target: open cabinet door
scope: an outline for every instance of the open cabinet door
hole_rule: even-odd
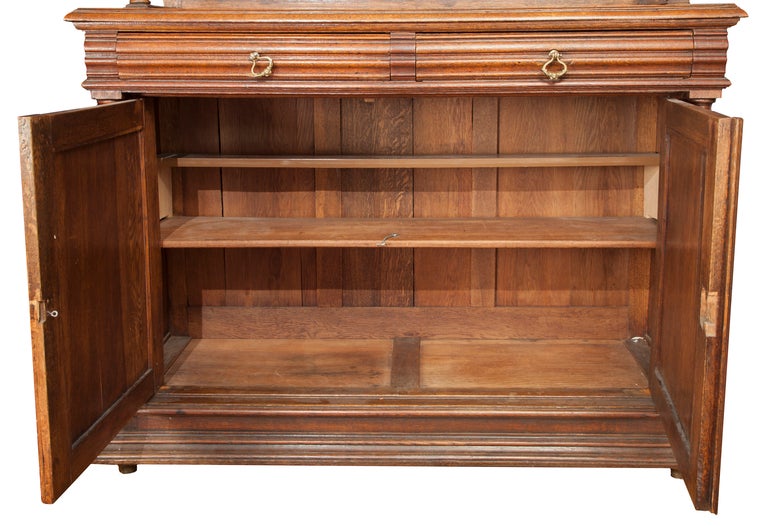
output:
[[[90,463],[154,391],[161,372],[161,343],[156,325],[159,300],[159,238],[157,219],[157,187],[149,182],[156,162],[153,120],[142,101],[131,101],[76,111],[19,118],[29,285],[42,501],[53,503]]]
[[[660,240],[657,254],[658,276],[655,318],[652,328],[653,341],[651,389],[664,421],[683,478],[696,508],[717,512],[717,503],[725,382],[736,205],[742,122],[680,101],[666,101],[663,115],[660,217]]]

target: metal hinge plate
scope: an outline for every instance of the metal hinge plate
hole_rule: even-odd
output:
[[[704,289],[701,290],[700,311],[700,324],[705,333],[706,337],[711,338],[715,337],[717,333],[717,325],[716,321],[719,308],[719,294],[716,292],[708,292]]]
[[[34,300],[30,302],[32,313],[39,324],[45,323],[49,317],[53,318],[57,318],[59,316],[59,312],[56,310],[48,310],[48,300]]]

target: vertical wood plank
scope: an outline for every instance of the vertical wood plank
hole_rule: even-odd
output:
[[[349,306],[408,306],[413,304],[413,249],[344,249],[343,254],[343,304]],[[342,154],[413,155],[412,104],[411,99],[343,99],[342,104]],[[413,213],[413,170],[401,169],[381,170],[344,170],[342,174],[342,216],[347,217],[411,217]]]
[[[616,249],[579,249],[571,251],[571,266],[573,273],[570,277],[572,282],[570,304],[582,306],[622,306],[628,304],[629,296],[630,271],[629,266],[632,251]]]
[[[473,102],[472,131],[473,154],[498,154],[498,108],[499,102],[497,98],[474,98]],[[471,281],[470,285],[472,306],[494,306],[496,301],[496,251],[487,249],[471,249]],[[498,169],[472,169],[472,217],[495,217],[497,213],[497,189]]]
[[[312,99],[221,99],[220,104],[220,133],[222,154],[255,155],[314,154],[314,112]],[[222,169],[222,204],[224,216],[267,217],[315,217],[315,172],[310,169]],[[302,252],[294,249],[275,248],[259,250],[226,250],[226,304],[231,305],[301,305],[304,299],[302,292]],[[305,264],[314,264],[314,258],[304,258]],[[313,269],[306,274],[314,273]]]
[[[146,361],[153,368],[154,390],[160,389],[164,376],[164,352],[163,341],[168,328],[165,308],[163,278],[164,265],[162,252],[160,248],[160,221],[144,221],[144,237],[142,250],[147,270],[144,276],[144,286],[147,307],[145,324],[147,328],[145,345]],[[155,100],[144,100],[143,135],[139,137],[140,143],[139,163],[141,168],[140,186],[143,202],[142,210],[143,218],[159,217],[160,203],[160,189],[155,180],[158,168],[156,124],[157,120],[157,105]],[[133,378],[137,378],[141,371],[138,360],[134,365],[137,375]],[[128,381],[129,385],[133,380],[129,376]],[[126,152],[126,156],[130,159],[130,152]],[[135,261],[130,263],[135,266]],[[136,177],[134,174],[128,177]]]
[[[646,336],[649,332],[649,310],[651,273],[653,261],[653,251],[639,250],[631,252],[629,262],[629,330],[631,335],[638,336]]]
[[[420,98],[414,100],[414,155],[443,154],[472,154],[473,140],[473,100],[469,98]],[[471,302],[471,251],[459,249],[415,250],[414,260],[415,306],[469,306]],[[472,169],[414,169],[414,217],[471,217],[473,210]]]
[[[299,306],[303,305],[302,284],[302,249],[294,248],[273,249],[269,248],[260,248],[256,249],[227,249],[227,282],[226,286],[227,306]]]
[[[119,271],[118,279],[121,325],[123,329],[123,348],[153,350],[155,342],[148,340],[153,328],[157,327],[159,318],[150,318],[148,310],[152,307],[157,308],[156,316],[161,311],[159,303],[148,305],[145,298],[159,299],[149,287],[148,270],[150,263],[149,253],[150,241],[144,237],[143,218],[147,217],[148,207],[144,201],[145,187],[141,177],[137,177],[137,165],[115,162],[114,178],[117,225],[126,230],[141,233],[125,237],[118,253]],[[118,399],[124,392],[154,360],[151,352],[139,353],[133,352],[102,363],[101,378],[114,379],[122,369],[124,377],[121,382],[103,381],[102,386],[106,403],[110,404]],[[136,152],[143,152],[145,145],[141,144],[137,135],[123,140],[116,140],[114,146],[115,159],[136,159]],[[150,170],[154,161],[141,156],[135,161]],[[143,310],[144,318],[138,317],[132,307],[143,303],[147,306]],[[141,196],[137,203],[122,196]],[[151,221],[152,225],[157,225],[157,221]],[[153,273],[160,269],[152,268]],[[156,232],[158,241],[160,232]],[[153,179],[149,184],[156,184]]]
[[[338,249],[318,248],[316,252],[316,305],[321,306],[337,307],[343,305],[342,250]],[[338,154],[342,152],[341,135],[341,99],[314,99],[314,129],[315,151],[316,155]],[[341,171],[334,169],[315,169],[316,217],[342,217],[342,186]],[[309,303],[305,299],[305,305]]]
[[[178,250],[167,250],[163,251],[164,265],[164,275],[167,316],[167,331],[171,334],[185,336],[189,335],[187,311],[187,297],[188,299],[186,272],[186,250],[180,249]]]
[[[158,217],[161,219],[173,216],[173,193],[172,189],[173,181],[172,169],[162,166],[158,166],[158,192],[159,212]]]
[[[571,303],[572,250],[506,249],[499,249],[498,256],[497,306],[565,306]]]

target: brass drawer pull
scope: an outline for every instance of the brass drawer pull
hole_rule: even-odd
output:
[[[567,73],[568,69],[567,65],[561,59],[562,56],[560,52],[556,50],[551,50],[549,53],[550,60],[543,65],[541,69],[544,74],[552,81],[558,81]],[[557,71],[550,71],[549,68],[555,64],[560,66]]]
[[[265,56],[261,57],[259,52],[251,52],[249,59],[252,63],[251,71],[251,75],[256,78],[262,78],[269,77],[271,74],[273,69],[274,63],[272,58]],[[260,72],[257,73],[255,69],[260,59],[266,60],[267,64],[265,68]]]

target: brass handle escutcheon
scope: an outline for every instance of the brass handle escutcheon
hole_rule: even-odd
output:
[[[272,73],[274,63],[272,58],[266,56],[262,56],[257,52],[252,52],[249,57],[249,59],[252,63],[251,71],[251,75],[255,78],[264,78],[269,77]],[[263,59],[267,61],[267,65],[262,71],[257,73],[256,69],[258,62]]]
[[[568,69],[567,65],[561,59],[562,56],[560,52],[556,50],[550,50],[549,55],[550,59],[540,68],[550,81],[558,81],[567,73]],[[551,72],[549,68],[555,64],[559,65],[559,69]]]

